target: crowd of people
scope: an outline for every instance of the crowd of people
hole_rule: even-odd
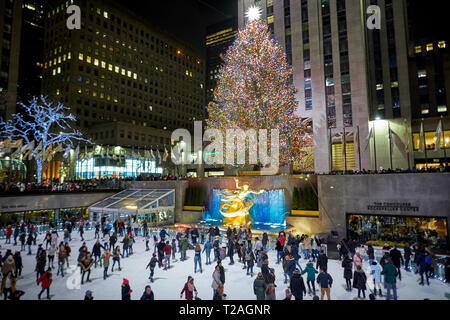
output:
[[[284,276],[283,282],[287,286],[285,300],[302,300],[308,294],[316,300],[332,299],[333,278],[328,271],[327,248],[318,236],[297,235],[281,230],[276,238],[272,238],[266,233],[255,236],[250,229],[229,229],[222,233],[218,227],[200,228],[195,227],[181,231],[161,229],[155,230],[150,228],[146,220],[118,220],[111,222],[102,217],[101,221],[90,223],[93,227],[94,243],[90,251],[84,237],[88,221],[65,221],[63,231],[58,233],[54,228],[42,237],[36,233],[35,225],[22,223],[8,228],[5,244],[20,247],[15,252],[11,249],[0,255],[0,265],[2,274],[1,293],[5,299],[18,300],[25,294],[19,289],[23,267],[22,254],[35,255],[36,284],[42,286],[37,298],[41,299],[44,293],[49,300],[53,281],[64,276],[69,264],[69,257],[75,256],[81,277],[81,285],[91,282],[91,271],[99,267],[103,269],[103,281],[107,280],[116,266],[121,273],[121,261],[135,254],[133,246],[138,237],[145,241],[145,251],[139,254],[150,254],[149,261],[146,267],[149,273],[149,281],[153,284],[156,274],[171,269],[174,261],[186,262],[188,250],[193,250],[193,274],[204,272],[202,261],[207,265],[215,264],[211,284],[213,301],[227,299],[226,288],[237,285],[233,283],[226,284],[225,261],[230,265],[240,263],[246,276],[253,278],[253,291],[257,300],[276,300],[276,287],[275,264],[282,268]],[[420,275],[421,285],[429,284],[434,275],[429,251],[418,244],[413,246],[406,244],[403,253],[396,247],[384,248],[385,255],[377,262],[373,247],[369,246],[362,251],[352,240],[342,239],[337,246],[347,291],[357,290],[357,299],[384,298],[383,287],[387,299],[397,299],[397,282],[402,280],[402,265],[405,272],[411,272],[411,265],[417,266],[415,272]],[[180,296],[188,300],[199,299],[193,276],[189,276],[185,284],[180,290]],[[121,300],[131,300],[131,282],[124,276],[121,288]],[[155,295],[150,285],[146,285],[141,300],[154,300]],[[71,248],[72,236],[74,232],[78,233],[82,243],[80,248]],[[363,268],[363,254],[367,255],[370,272]],[[269,250],[276,250],[276,260],[269,262]],[[88,290],[85,296],[86,301],[94,299],[93,292]],[[446,272],[447,276],[449,267],[447,258]]]

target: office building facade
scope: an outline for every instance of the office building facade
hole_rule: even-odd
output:
[[[202,118],[205,101],[205,64],[200,54],[189,46],[152,26],[144,19],[111,1],[89,0],[79,1],[54,1],[50,10],[45,13],[44,71],[43,92],[56,100],[62,101],[71,108],[72,112],[77,118],[77,126],[97,144],[126,146],[157,147],[162,151],[164,146],[169,147],[171,134],[174,129],[181,128],[192,129],[194,120]],[[65,24],[69,15],[65,12],[71,3],[81,8],[81,30],[69,30]]]

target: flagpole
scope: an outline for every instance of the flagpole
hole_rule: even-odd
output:
[[[390,123],[388,120],[388,125],[389,141],[390,158],[390,165],[392,171],[393,169],[393,152],[392,137],[392,133],[390,125]]]
[[[424,146],[424,150],[426,165],[426,169],[428,172],[428,163],[427,150],[426,137],[424,129],[423,132],[423,138]],[[424,127],[424,120],[422,117],[422,127]]]
[[[378,169],[377,162],[376,143],[376,135],[375,126],[375,122],[373,122],[372,126],[374,142],[374,157],[375,167],[375,171],[379,170]]]
[[[362,171],[361,157],[360,144],[360,131],[359,126],[358,124],[357,129],[358,144],[357,147],[358,152],[359,166],[359,171]]]
[[[343,149],[344,155],[344,174],[346,174],[347,170],[347,162],[346,145],[346,137],[345,124],[344,122],[343,131],[343,147],[344,151]]]
[[[329,162],[330,173],[334,172],[333,171],[333,166],[332,161],[333,157],[332,142],[332,130],[330,125],[328,123],[329,129],[329,151],[330,155]]]

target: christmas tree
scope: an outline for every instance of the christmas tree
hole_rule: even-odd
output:
[[[280,162],[284,164],[295,162],[299,163],[305,154],[304,147],[310,143],[310,137],[305,137],[307,122],[294,114],[298,105],[295,96],[296,90],[292,82],[292,70],[287,63],[285,54],[283,50],[272,37],[265,22],[256,18],[246,24],[245,28],[239,32],[233,44],[228,50],[224,58],[224,64],[218,72],[218,84],[214,92],[214,101],[208,105],[209,118],[207,122],[208,128],[224,129],[278,129],[280,133]]]

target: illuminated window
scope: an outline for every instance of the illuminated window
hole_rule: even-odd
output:
[[[121,74],[125,76],[126,74],[126,70],[122,68],[121,73]]]
[[[102,61],[101,62],[101,66],[102,68],[106,68],[106,62]]]
[[[376,90],[383,90],[384,87],[383,84],[377,84],[376,86]]]
[[[59,56],[58,59],[58,63],[61,63],[61,56]]]
[[[109,71],[113,71],[113,68],[112,64],[108,64],[108,69]]]
[[[268,16],[267,19],[267,23],[270,24],[274,23],[274,16],[272,15],[270,16]]]
[[[97,8],[97,14],[101,14],[101,9],[99,8]]]
[[[432,43],[428,44],[426,46],[427,51],[432,51],[434,48]]]
[[[97,59],[94,60],[94,65],[97,66],[99,65],[99,60]]]
[[[58,88],[56,91],[56,95],[59,95],[60,94],[60,90]]]
[[[71,58],[71,52],[69,52],[67,56],[68,60],[72,59]]]
[[[447,112],[447,106],[445,105],[440,105],[442,106],[438,106],[437,111],[438,109],[438,113],[443,113]]]
[[[108,18],[109,14],[108,16],[108,12],[105,11],[104,14],[104,18]]]
[[[128,77],[132,77],[132,72],[130,71],[128,71],[127,74]]]
[[[83,61],[84,59],[83,53],[79,53],[79,60]]]
[[[61,72],[61,67],[58,67],[58,74],[62,73]]]
[[[421,113],[424,115],[429,114],[430,112],[429,106],[427,105],[422,105],[421,109]]]
[[[395,88],[398,87],[398,82],[396,81],[391,83],[391,88]]]
[[[89,56],[87,56],[86,61],[87,63],[91,63],[91,57]]]
[[[442,49],[446,48],[446,41],[441,41],[439,43],[438,41],[438,46],[441,50]]]
[[[136,81],[137,77],[137,74],[135,73],[134,72],[133,77]]]
[[[93,97],[97,97],[97,92],[94,91],[93,93]]]
[[[419,70],[418,73],[418,78],[423,78],[427,77],[427,73],[426,70]]]
[[[104,99],[105,95],[102,91],[100,94],[100,98],[103,99]]]
[[[117,66],[115,66],[115,72],[118,73],[120,72],[120,68]]]
[[[63,57],[63,61],[66,61],[66,54],[64,54]]]
[[[425,137],[425,142],[427,150],[434,150],[436,145],[437,138],[436,136],[436,132],[426,132],[424,133]],[[445,149],[444,148],[448,149],[450,146],[450,130],[447,130],[442,132],[440,144],[441,149]],[[415,151],[419,150],[420,146],[420,134],[418,133],[414,133],[413,136],[413,146]],[[445,139],[442,138],[445,137]]]

